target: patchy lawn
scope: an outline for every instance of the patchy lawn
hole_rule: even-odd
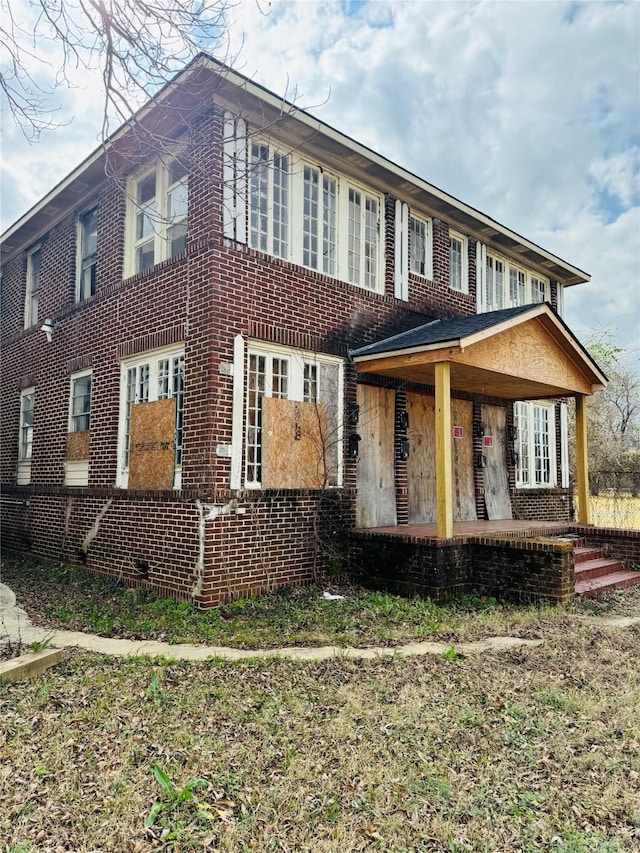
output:
[[[14,557],[3,560],[2,579],[14,590],[19,605],[25,609],[34,623],[55,628],[84,631],[110,637],[204,643],[248,648],[299,645],[390,645],[429,638],[461,642],[501,634],[538,638],[547,624],[565,621],[573,609],[542,607],[517,607],[502,605],[493,599],[466,598],[449,606],[440,606],[429,600],[417,598],[411,599],[349,585],[331,584],[330,591],[344,595],[344,601],[323,600],[321,588],[311,587],[291,589],[249,600],[237,600],[206,611],[199,611],[189,603],[178,603],[141,590],[128,589],[115,581],[90,574],[81,568],[48,565],[30,558]],[[640,614],[640,595],[634,605]]]
[[[473,657],[391,658],[363,662],[340,657],[314,665],[271,659],[237,664],[215,660],[196,664],[144,659],[112,659],[70,651],[64,663],[34,681],[5,686],[0,693],[0,843],[3,853],[45,853],[51,851],[130,853],[213,851],[283,851],[316,853],[464,851],[590,853],[622,853],[640,848],[640,728],[639,629],[602,629],[574,618],[560,624],[547,623],[543,646]]]

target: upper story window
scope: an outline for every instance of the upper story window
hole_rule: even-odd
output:
[[[430,224],[428,221],[411,216],[409,218],[409,251],[410,271],[415,274],[426,277],[432,277],[432,244]]]
[[[384,286],[382,271],[382,197],[343,177],[326,172],[319,165],[297,160],[271,143],[253,141],[247,147],[248,170],[248,240],[251,247],[374,291],[382,291]],[[237,197],[242,184],[239,174],[237,149],[233,169],[228,168],[229,174],[235,175],[234,205],[225,204],[225,233],[243,233],[236,224],[231,228],[232,215],[243,208]],[[225,186],[227,196],[232,194]]]
[[[337,242],[337,182],[336,178],[326,174],[316,167],[305,165],[303,169],[303,179],[302,264],[331,276],[336,276]]]
[[[487,253],[485,268],[486,311],[489,311],[546,301],[550,299],[550,286],[548,280],[514,264],[506,259]]]
[[[466,237],[450,230],[449,241],[450,239],[450,268],[449,281],[451,289],[465,293],[468,293],[468,242]]]
[[[27,269],[26,288],[25,311],[25,328],[28,328],[37,323],[38,319],[38,310],[40,279],[41,257],[41,248],[38,246],[29,251],[27,255]]]
[[[159,162],[149,171],[131,180],[129,188],[128,241],[126,263],[126,270],[129,275],[149,269],[159,262],[176,256],[186,248],[188,203],[188,179],[187,168],[182,159],[176,158],[167,163]]]
[[[81,301],[87,299],[95,294],[97,259],[97,207],[82,214],[78,221],[78,277],[76,293],[76,300]]]

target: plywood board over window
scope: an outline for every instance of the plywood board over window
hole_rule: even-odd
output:
[[[408,490],[408,511],[410,523],[434,523],[436,519],[436,498],[437,494],[435,448],[435,400],[434,396],[407,391],[407,406],[410,426],[408,434],[410,445],[410,455],[407,464]],[[452,441],[453,485],[453,521],[466,521],[477,520],[473,474],[472,422],[472,404],[466,400],[451,399],[451,414],[452,428],[457,430],[457,435]]]
[[[473,459],[472,426],[473,419],[472,402],[458,399],[451,399],[451,424],[462,428],[462,437],[452,440],[453,472],[453,521],[472,521],[477,519],[473,470]]]
[[[128,488],[163,489],[173,489],[175,446],[175,398],[162,400],[134,405],[131,411],[131,420]]]
[[[357,467],[357,483],[356,522],[358,527],[366,528],[395,525],[397,521],[395,491],[394,450],[395,390],[358,384],[357,393],[357,400],[359,407],[359,419],[357,430],[361,437]]]
[[[409,416],[409,426],[408,436],[410,452],[407,464],[408,492],[408,523],[432,523],[436,521],[436,493],[435,432],[435,400],[434,396],[407,391],[407,409]]]
[[[509,490],[507,466],[506,409],[496,406],[482,405],[482,419],[484,423],[485,435],[492,438],[492,445],[483,449],[486,460],[486,466],[484,470],[484,480],[485,502],[488,520],[507,519],[512,519],[512,510]]]
[[[262,401],[262,488],[306,488],[313,489],[326,488],[328,483],[326,459],[328,450],[327,411],[324,404],[265,397]]]
[[[90,433],[87,429],[86,431],[73,432],[67,433],[66,461],[85,460],[89,458],[89,445]]]

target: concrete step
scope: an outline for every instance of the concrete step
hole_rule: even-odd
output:
[[[575,566],[574,575],[576,581],[594,578],[602,577],[622,570],[622,567],[618,560],[603,557],[599,551],[601,556],[581,562],[576,562]]]
[[[585,546],[582,545],[577,547],[574,546],[574,556],[576,564],[583,562],[601,558],[604,556],[602,550],[595,547]]]
[[[617,589],[624,589],[640,583],[640,572],[620,570],[600,577],[581,580],[576,582],[575,588],[576,598],[581,600],[603,596],[612,592]]]

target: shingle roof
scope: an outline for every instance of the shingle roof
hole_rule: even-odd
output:
[[[436,320],[418,327],[360,348],[351,351],[351,356],[355,357],[378,354],[412,348],[459,340],[489,329],[513,318],[530,311],[537,306],[529,304],[490,312],[458,317],[445,320]]]

